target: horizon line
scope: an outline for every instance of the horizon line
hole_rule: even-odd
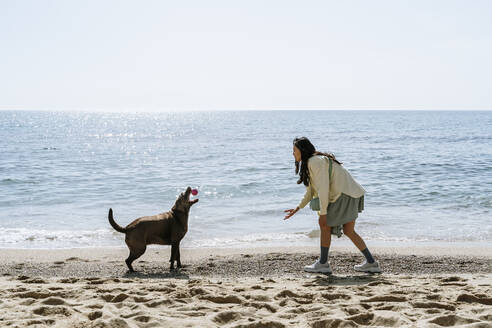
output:
[[[143,108],[135,109],[96,109],[90,108],[82,109],[78,108],[64,109],[57,108],[51,109],[5,108],[0,108],[0,112],[13,112],[17,111],[22,112],[76,112],[99,113],[166,113],[189,112],[260,112],[283,111],[378,111],[411,112],[429,112],[433,111],[440,112],[450,111],[451,112],[467,112],[492,111],[492,108],[486,109],[459,109],[455,108],[445,109],[438,108],[438,109],[395,108],[352,108],[348,109],[324,108],[269,108],[263,109],[259,108],[231,109],[155,109],[147,109]]]

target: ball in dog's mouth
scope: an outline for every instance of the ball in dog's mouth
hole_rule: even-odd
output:
[[[195,196],[198,194],[198,190],[196,189],[192,189],[191,192],[192,195]]]

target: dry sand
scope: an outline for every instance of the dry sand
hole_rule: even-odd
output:
[[[353,272],[352,266],[363,259],[360,254],[335,248],[330,257],[334,275],[305,274],[301,267],[312,262],[317,256],[317,247],[292,248],[228,249],[185,249],[181,250],[182,262],[187,266],[179,271],[170,273],[168,269],[169,247],[156,247],[149,250],[134,266],[138,273],[128,275],[123,261],[127,255],[127,250],[122,248],[53,250],[3,250],[0,262],[0,327],[290,327],[362,327],[367,326],[390,327],[492,327],[492,251],[486,247],[452,250],[448,248],[375,248],[373,252],[381,263],[384,273],[374,275]]]

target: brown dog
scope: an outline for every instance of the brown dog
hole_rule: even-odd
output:
[[[190,201],[191,186],[184,192],[180,194],[171,210],[167,212],[152,216],[141,217],[133,221],[124,228],[118,225],[113,218],[112,209],[109,210],[108,218],[111,225],[115,230],[126,234],[125,241],[130,251],[129,257],[125,260],[130,272],[134,272],[132,262],[144,254],[147,245],[152,244],[171,245],[170,271],[174,269],[174,261],[178,262],[176,267],[181,268],[179,245],[180,241],[185,235],[188,229],[188,217],[191,206],[199,201],[197,199]]]

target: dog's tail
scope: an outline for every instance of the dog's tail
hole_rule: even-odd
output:
[[[109,222],[113,228],[117,231],[122,233],[126,233],[127,231],[127,229],[122,227],[115,222],[113,218],[113,213],[111,208],[109,209],[108,218]]]

